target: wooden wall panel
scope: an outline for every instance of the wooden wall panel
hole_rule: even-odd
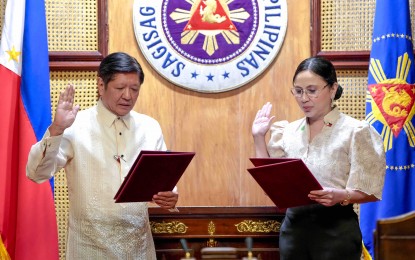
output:
[[[108,0],[109,37],[108,52],[123,51],[134,55],[143,67],[146,77],[135,110],[149,115],[160,121],[168,148],[172,150],[196,152],[196,156],[178,184],[179,194],[179,206],[234,206],[273,205],[245,169],[251,166],[248,158],[254,155],[253,143],[251,135],[251,124],[256,112],[268,100],[274,104],[273,112],[278,120],[284,119],[293,120],[298,118],[302,115],[289,91],[294,71],[299,62],[310,55],[310,0],[287,0],[288,8],[288,28],[283,45],[276,59],[266,71],[256,79],[243,87],[226,92],[213,94],[200,93],[184,89],[172,84],[157,74],[146,61],[140,51],[134,36],[132,14],[133,0]]]

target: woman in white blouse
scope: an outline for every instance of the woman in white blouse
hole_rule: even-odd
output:
[[[382,138],[371,125],[364,121],[359,121],[340,112],[333,102],[342,96],[342,87],[338,84],[335,69],[331,62],[320,57],[311,57],[301,62],[294,75],[291,91],[299,106],[304,113],[306,117],[290,123],[283,121],[272,123],[274,118],[271,114],[272,105],[268,102],[258,111],[252,126],[252,131],[256,153],[256,157],[285,157],[302,159],[324,189],[310,192],[309,198],[318,204],[296,207],[287,209],[285,218],[280,231],[280,254],[282,260],[293,259],[297,260],[308,259],[343,259],[347,260],[360,259],[362,248],[362,239],[357,216],[353,209],[353,203],[361,203],[381,200],[386,164]],[[265,140],[265,134],[271,129],[271,135],[268,145]]]

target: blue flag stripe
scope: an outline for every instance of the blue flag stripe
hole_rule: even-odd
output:
[[[51,113],[49,71],[48,51],[47,32],[45,13],[45,7],[44,0],[26,0],[25,19],[23,45],[23,58],[21,92],[23,103],[36,136],[37,140],[41,139],[44,133],[51,122]]]

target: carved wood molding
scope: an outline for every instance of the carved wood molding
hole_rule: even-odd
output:
[[[245,233],[253,233],[258,232],[262,233],[279,232],[280,230],[281,224],[279,221],[273,220],[265,220],[267,221],[259,220],[245,220],[234,225],[236,226],[238,232]]]
[[[185,234],[188,228],[183,222],[177,221],[172,221],[168,222],[162,221],[163,222],[150,221],[150,225],[151,229],[154,234],[161,234],[165,233],[170,234]]]

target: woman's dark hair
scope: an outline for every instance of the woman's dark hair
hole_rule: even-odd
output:
[[[137,60],[133,57],[123,52],[117,52],[110,54],[104,58],[100,64],[98,72],[98,76],[103,80],[105,86],[112,80],[114,75],[118,73],[122,73],[135,72],[137,73],[141,84],[143,83],[144,79],[144,74],[140,65]]]
[[[321,57],[311,57],[306,59],[299,64],[294,74],[293,79],[293,83],[299,73],[305,71],[310,71],[318,75],[324,79],[330,86],[337,82],[337,78],[335,69],[332,63],[328,60]],[[343,89],[339,84],[334,98],[334,101],[338,99],[342,96]]]

